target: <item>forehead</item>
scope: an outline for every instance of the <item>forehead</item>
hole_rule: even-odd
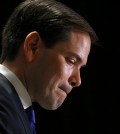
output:
[[[59,51],[64,54],[67,54],[72,56],[72,55],[78,58],[79,59],[84,60],[85,63],[87,60],[87,58],[89,54],[91,45],[91,41],[90,36],[86,33],[82,33],[74,31],[75,32],[71,32],[70,35],[70,37],[68,41],[62,42],[60,42],[55,45],[55,49],[58,51]]]

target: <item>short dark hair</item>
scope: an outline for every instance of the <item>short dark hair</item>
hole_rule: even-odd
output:
[[[40,35],[42,39],[46,46],[46,47],[51,48],[56,42],[60,41],[64,41],[68,39],[69,39],[69,35],[70,31],[75,30],[77,30],[81,32],[87,33],[90,35],[92,43],[96,41],[97,37],[95,32],[85,19],[77,13],[65,5],[57,1],[53,0],[25,0],[25,1],[19,4],[15,9],[13,13],[12,13],[5,26],[2,33],[2,49],[1,62],[2,62],[6,59],[11,60],[15,59],[15,58],[20,47],[22,45],[27,34],[33,31],[37,31]]]

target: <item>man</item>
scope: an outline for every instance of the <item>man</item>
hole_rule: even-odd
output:
[[[96,41],[97,37],[94,31],[87,21],[75,12],[64,5],[58,2],[51,0],[27,0],[18,6],[10,17],[3,30],[2,37],[2,49],[0,71],[0,134],[32,134],[29,122],[25,109],[32,105],[32,102],[36,102],[40,104],[43,108],[50,110],[54,110],[61,106],[67,96],[67,94],[71,92],[74,87],[80,86],[81,82],[80,71],[81,67],[85,66],[87,63],[88,56],[90,52],[91,44]]]

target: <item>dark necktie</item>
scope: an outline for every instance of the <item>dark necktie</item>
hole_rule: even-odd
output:
[[[35,114],[32,106],[31,106],[26,109],[25,110],[27,114],[28,118],[30,122],[30,125],[32,129],[32,133],[35,134],[36,134],[35,123],[36,123],[35,118]]]

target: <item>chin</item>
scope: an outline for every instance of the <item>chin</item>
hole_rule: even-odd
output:
[[[40,102],[42,101],[39,101],[39,105],[43,108],[47,110],[55,110],[59,108],[64,102],[67,96],[67,95],[63,90],[59,89],[55,91],[58,91],[53,93],[55,94],[52,94],[51,98],[50,96],[45,99],[43,100],[45,101]]]
[[[55,110],[59,108],[64,102],[65,98],[63,99],[64,98],[60,99],[62,98],[56,98],[58,99],[53,102],[49,103],[48,103],[44,105],[40,105],[45,109],[48,110]]]
[[[59,108],[62,104],[60,101],[55,102],[57,101],[49,103],[51,102],[49,101],[48,103],[44,103],[38,102],[38,103],[43,109],[48,110],[55,110]]]
[[[42,105],[40,105],[43,109],[48,110],[54,110],[58,109],[61,105],[57,106],[59,105],[50,105],[52,106],[48,105],[50,106],[46,105],[48,106]]]

